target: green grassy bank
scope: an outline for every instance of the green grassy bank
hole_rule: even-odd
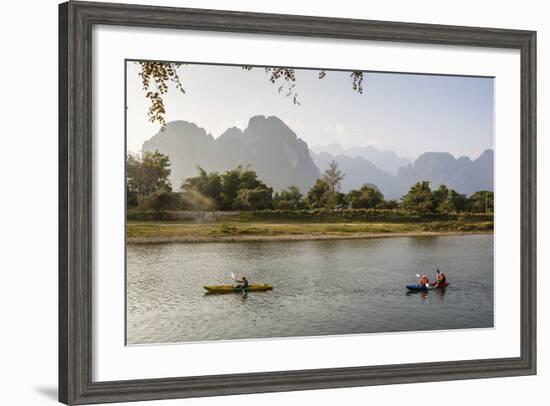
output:
[[[351,210],[319,210],[317,211],[268,211],[246,212],[205,216],[181,216],[178,220],[165,215],[162,220],[143,220],[133,213],[128,216],[127,237],[129,243],[184,242],[229,241],[301,240],[383,237],[415,235],[421,236],[474,233],[491,233],[493,229],[493,214],[484,214],[462,213],[458,214],[446,213],[421,214],[394,210],[387,211]],[[151,218],[149,213],[143,218]]]

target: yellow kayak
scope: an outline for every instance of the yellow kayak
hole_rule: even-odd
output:
[[[240,293],[245,292],[253,292],[273,290],[273,286],[266,284],[252,284],[245,288],[240,288],[230,285],[219,285],[215,286],[213,285],[207,286],[209,285],[203,287],[210,293],[232,293],[236,292]]]

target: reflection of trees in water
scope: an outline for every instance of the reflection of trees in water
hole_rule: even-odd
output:
[[[417,248],[419,247],[424,248],[428,248],[436,246],[439,244],[439,240],[437,236],[417,236],[415,237],[409,238],[407,239],[409,244],[412,248]]]

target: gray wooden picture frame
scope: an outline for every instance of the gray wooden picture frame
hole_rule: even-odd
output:
[[[239,394],[434,381],[527,375],[536,374],[536,32],[513,30],[419,24],[223,11],[80,2],[69,2],[59,5],[59,401],[68,404],[81,404]],[[95,24],[300,36],[518,49],[521,56],[521,346],[519,358],[509,358],[307,370],[122,381],[96,382],[92,380],[92,206],[92,28]]]

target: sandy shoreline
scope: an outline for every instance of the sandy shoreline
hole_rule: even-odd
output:
[[[462,235],[493,234],[493,232],[477,231],[461,232],[457,231],[443,232],[438,232],[430,231],[422,232],[414,231],[416,232],[376,233],[369,233],[335,234],[293,234],[271,235],[252,235],[230,236],[205,237],[197,236],[170,236],[148,237],[131,237],[127,238],[127,244],[148,244],[171,243],[207,243],[218,242],[222,243],[233,242],[262,242],[285,241],[307,241],[330,240],[345,240],[360,239],[383,238],[412,237],[458,236]]]

